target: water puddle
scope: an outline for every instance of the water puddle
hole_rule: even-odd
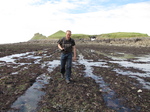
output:
[[[135,72],[128,71],[124,71],[119,69],[114,69],[115,72],[122,75],[126,75],[130,77],[134,78],[139,81],[139,83],[143,85],[143,88],[148,89],[150,90],[150,82],[147,81],[142,78],[150,78],[150,64],[148,63],[150,58],[146,55],[147,56],[140,57],[136,57],[134,60],[134,62],[130,62],[126,60],[119,60],[109,61],[112,63],[116,63],[126,68],[130,68],[131,67],[136,69],[139,70],[143,71],[145,73],[140,73],[135,71]],[[145,63],[140,63],[142,62],[147,62]],[[133,63],[136,62],[138,63]]]
[[[139,80],[139,83],[143,85],[143,88],[148,89],[150,89],[150,82],[147,81],[142,78],[150,78],[150,54],[146,55],[140,55],[136,56],[132,54],[123,53],[119,52],[109,53],[108,54],[93,50],[90,52],[95,52],[102,55],[106,56],[112,59],[113,59],[113,61],[109,61],[109,62],[114,63],[116,63],[126,68],[130,68],[130,67],[135,69],[143,71],[145,73],[140,73],[135,71],[135,72],[128,71],[124,71],[119,69],[114,69],[115,72],[122,75],[126,75],[130,77],[135,78],[138,82]]]
[[[123,71],[120,69],[115,69],[114,71],[119,74],[124,75],[126,75],[130,77],[135,78],[138,82],[139,80],[139,83],[143,85],[141,86],[145,89],[146,89],[150,90],[150,82],[146,81],[140,77],[146,77],[144,78],[148,77],[149,79],[150,75],[150,74],[146,73],[148,74],[144,73],[137,73],[139,72],[135,73],[134,73],[130,71]]]
[[[123,60],[119,60],[121,61],[109,61],[112,63],[116,63],[121,65],[122,66],[127,68],[132,67],[136,69],[138,69],[146,72],[150,72],[150,64],[143,63],[145,64],[141,63],[135,63]]]
[[[44,74],[40,75],[42,76],[37,77],[36,82],[29,88],[28,88],[26,92],[15,101],[11,107],[12,109],[7,112],[13,112],[13,111],[15,112],[16,110],[20,112],[35,112],[38,105],[37,105],[40,100],[41,100],[41,96],[42,96],[46,93],[40,90],[45,87],[43,86],[46,84],[48,84],[48,82],[50,78],[51,77],[49,77]]]
[[[15,63],[15,60],[16,60],[15,58],[18,58],[23,56],[29,54],[30,52],[26,52],[27,53],[13,54],[13,55],[9,55],[9,56],[2,57],[0,58],[0,61],[4,61],[8,63],[8,62]],[[16,57],[14,58],[14,57]]]
[[[119,99],[115,98],[115,94],[117,94],[111,89],[110,89],[108,84],[106,83],[105,82],[102,77],[94,75],[92,72],[93,70],[93,66],[102,67],[108,67],[105,62],[94,62],[84,59],[83,55],[80,54],[79,57],[78,63],[81,64],[85,65],[85,77],[90,77],[94,79],[97,84],[99,84],[100,88],[102,88],[102,92],[104,93],[103,95],[105,103],[106,101],[107,106],[117,111],[122,112],[127,111],[131,111],[130,109],[122,105],[120,102],[121,99]]]
[[[150,55],[145,55],[144,57],[140,56],[142,57],[135,57],[138,59],[133,61],[137,62],[139,61],[142,62],[150,63]]]
[[[51,78],[47,75],[44,73],[37,77],[35,83],[33,83],[33,85],[27,89],[25,93],[19,97],[18,98],[11,106],[11,110],[8,110],[8,112],[19,112],[17,111],[22,112],[35,112],[37,111],[38,103],[41,99],[42,96],[45,95],[45,92],[41,90],[46,87],[45,86],[47,83],[48,85]],[[3,65],[4,61],[7,65],[7,66],[11,66],[12,68],[16,68],[20,66],[26,65],[30,65],[31,63],[26,62],[20,63],[21,62],[16,63],[16,60],[25,59],[34,59],[34,64],[41,64],[41,69],[45,67],[46,66],[49,73],[52,72],[53,69],[59,65],[60,65],[60,60],[46,61],[45,60],[42,64],[40,61],[44,58],[50,58],[51,56],[52,55],[47,56],[44,54],[41,55],[43,56],[34,56],[35,52],[26,52],[28,53],[15,54],[8,56],[7,56],[0,58],[0,65]],[[11,75],[14,75],[19,73],[17,72],[24,70],[24,69],[28,69],[28,66],[24,66],[18,71],[12,72]],[[10,65],[14,64],[13,65],[13,66]]]
[[[38,108],[38,103],[41,99],[41,98],[45,93],[44,91],[40,91],[44,88],[45,84],[49,84],[49,79],[51,79],[51,77],[47,76],[49,75],[43,74],[41,75],[38,77],[37,77],[36,81],[31,87],[27,89],[27,91],[14,102],[12,106],[11,105],[12,110],[8,111],[9,112],[13,112],[13,108],[14,110],[15,108],[14,112],[15,112],[15,110],[18,110],[20,112],[36,112],[37,106]],[[53,71],[52,70],[58,66],[59,64],[60,66],[60,61],[58,60],[52,60],[54,61],[49,61],[45,62],[40,66],[42,67],[46,66],[44,65],[48,66],[48,69],[49,73]]]

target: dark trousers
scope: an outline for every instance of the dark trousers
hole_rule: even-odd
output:
[[[66,79],[66,80],[70,80],[71,74],[72,60],[72,53],[63,54],[62,52],[61,57],[61,73],[65,75]]]

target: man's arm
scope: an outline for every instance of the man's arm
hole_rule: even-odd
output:
[[[76,58],[76,46],[73,46],[73,59],[75,62]]]
[[[61,50],[65,49],[63,48],[62,48],[60,44],[58,44],[58,48]]]

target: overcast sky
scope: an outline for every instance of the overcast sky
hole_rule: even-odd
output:
[[[48,36],[60,30],[66,31],[66,30],[70,29],[73,33],[90,34],[94,35],[95,34],[109,33],[116,32],[134,32],[145,33],[150,35],[150,0],[0,0],[0,44],[5,43],[9,43],[22,42],[27,41],[31,39],[35,33],[40,33],[46,36]]]

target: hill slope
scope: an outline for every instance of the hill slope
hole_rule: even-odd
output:
[[[45,39],[47,39],[47,37],[39,33],[38,33],[34,34],[34,36],[30,39],[32,40]]]
[[[149,35],[140,33],[130,32],[114,32],[116,33],[111,33],[98,35],[98,38],[103,38],[101,39],[106,38],[113,38],[111,39],[116,38],[126,38],[139,37],[149,37],[147,36]]]
[[[48,35],[48,39],[61,39],[59,38],[65,37],[65,32],[61,30],[60,30],[55,33],[49,36]]]
[[[148,36],[147,34],[132,32],[117,32],[113,33],[109,33],[105,34],[95,35],[97,38],[98,39],[107,39],[111,38],[109,39],[120,38],[126,38],[141,37],[148,37]],[[33,36],[31,40],[46,39],[59,39],[63,37],[65,37],[65,35],[66,35],[64,31],[60,30],[55,33],[47,37],[42,35],[42,34],[37,33]],[[89,39],[90,36],[94,36],[93,35],[79,34],[72,34],[72,35],[71,37],[75,39]]]

